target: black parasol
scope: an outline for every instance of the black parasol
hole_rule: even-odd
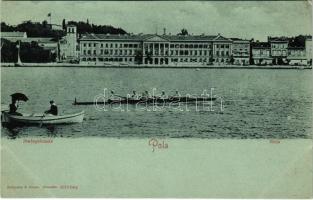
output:
[[[25,94],[21,93],[15,93],[11,95],[12,99],[14,100],[23,101],[27,101],[28,99],[28,98]]]

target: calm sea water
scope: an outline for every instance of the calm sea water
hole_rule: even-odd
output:
[[[166,137],[181,138],[185,137],[198,138],[234,138],[238,139],[255,138],[311,138],[312,132],[312,70],[221,69],[118,69],[85,68],[1,68],[1,104],[9,104],[10,100],[9,95],[16,92],[23,92],[29,97],[30,101],[20,104],[20,112],[31,113],[40,113],[49,108],[49,102],[52,98],[58,105],[61,113],[69,113],[84,110],[86,114],[84,122],[80,124],[51,126],[45,127],[19,127],[12,130],[2,127],[2,137],[14,138],[19,137],[102,137],[140,137]],[[75,97],[81,101],[92,101],[95,96],[103,93],[104,87],[124,96],[134,90],[139,92],[156,88],[156,94],[163,90],[170,94],[177,90],[182,94],[201,94],[205,90],[215,89],[213,93],[223,99],[223,110],[220,109],[220,98],[212,106],[213,111],[209,111],[210,105],[190,104],[182,106],[183,111],[167,107],[157,111],[143,110],[144,106],[135,107],[129,104],[128,111],[123,111],[110,107],[106,107],[107,111],[97,111],[94,106],[75,106],[71,104]]]

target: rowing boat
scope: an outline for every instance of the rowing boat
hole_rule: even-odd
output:
[[[48,124],[65,124],[80,123],[83,121],[84,115],[84,111],[80,111],[82,112],[77,113],[62,115],[56,115],[58,116],[47,114],[48,115],[38,114],[22,114],[22,116],[10,114],[7,112],[2,112],[2,122],[6,123],[25,124],[41,124],[39,125]]]
[[[91,101],[82,101],[80,102],[75,99],[75,100],[73,103],[73,105],[91,105],[95,104],[99,105],[104,104],[130,104],[149,103],[175,103],[181,102],[183,103],[194,102],[194,103],[211,101],[215,101],[217,99],[214,97],[172,97],[164,99],[160,98],[142,98],[138,99],[128,98],[124,97],[126,98],[113,99],[109,99],[106,101],[99,101],[95,102]]]

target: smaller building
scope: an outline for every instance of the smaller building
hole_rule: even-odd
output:
[[[232,50],[232,43],[233,41],[231,39],[224,37],[220,34],[218,34],[213,40],[213,63],[218,64],[229,64],[231,60]]]
[[[310,36],[308,36],[305,41],[305,45],[306,57],[308,65],[312,65],[312,37]]]
[[[253,42],[255,43],[251,43],[252,54],[252,58],[255,65],[272,65],[273,61],[273,60],[271,57],[271,47],[270,43],[266,42]]]
[[[289,41],[288,38],[284,37],[268,37],[268,42],[270,43],[271,51],[271,55],[273,59],[273,64],[274,64],[280,65],[287,64],[287,59],[288,45]]]
[[[289,65],[307,65],[307,61],[305,47],[288,47],[288,54],[287,59],[289,63]]]
[[[79,48],[77,40],[78,40],[77,35],[77,27],[74,25],[67,25],[66,30],[66,34],[59,42],[59,56],[61,61],[71,61],[78,60],[78,56]]]
[[[1,38],[7,39],[9,40],[13,39],[16,40],[20,39],[27,38],[27,33],[25,32],[1,32]]]
[[[238,65],[249,65],[250,55],[250,41],[248,40],[244,40],[236,38],[231,38],[233,42],[232,47],[233,64]]]

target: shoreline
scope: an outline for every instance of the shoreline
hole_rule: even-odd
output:
[[[151,69],[155,68],[170,69],[176,69],[174,68],[181,69],[234,69],[312,69],[312,66],[290,66],[286,65],[282,66],[273,66],[275,65],[265,66],[249,65],[245,66],[237,65],[198,65],[200,66],[193,65],[189,66],[185,65],[163,65],[165,66],[157,65],[95,65],[81,64],[59,63],[25,63],[24,62],[22,66],[17,66],[13,63],[1,63],[1,67],[68,67],[87,68],[139,68],[146,69],[151,68]]]

